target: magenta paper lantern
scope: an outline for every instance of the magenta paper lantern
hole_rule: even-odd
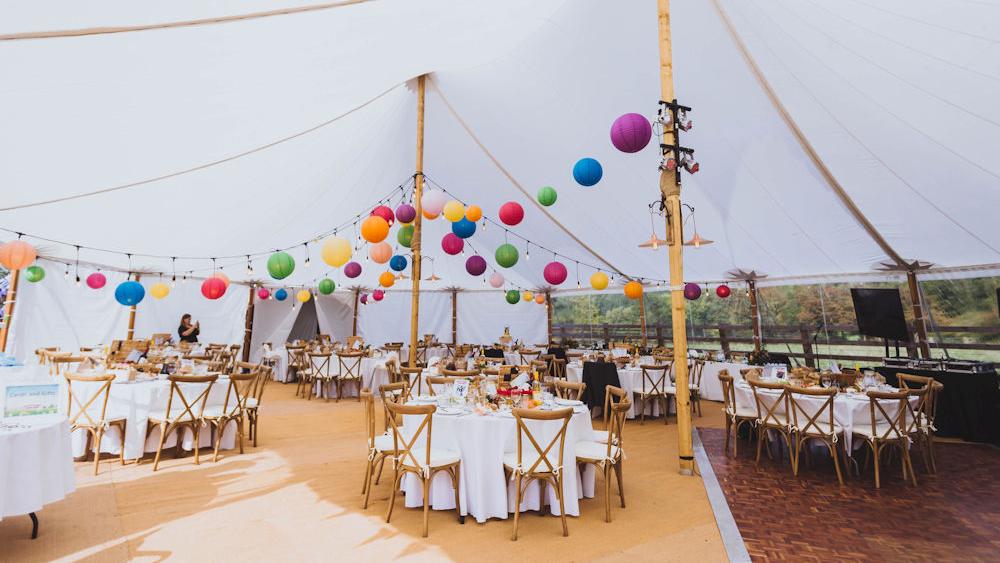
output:
[[[523,207],[517,203],[512,201],[504,204],[500,207],[498,215],[501,221],[505,224],[510,226],[514,226],[518,224],[523,220],[524,214]]]
[[[565,281],[568,275],[567,269],[565,265],[559,262],[554,261],[547,264],[544,270],[543,275],[547,282],[552,285],[559,285]]]
[[[472,255],[466,261],[466,269],[469,274],[475,276],[483,275],[487,267],[487,262],[482,256],[476,255]]]
[[[367,304],[369,295],[367,293],[360,295],[360,302],[365,305]]]
[[[257,294],[259,299],[262,300],[267,300],[270,295],[270,293],[268,289],[263,287],[258,290]]]
[[[494,288],[498,288],[502,287],[505,281],[503,275],[498,272],[494,272],[489,279],[489,284]]]
[[[351,278],[356,278],[362,273],[362,268],[360,264],[353,261],[346,264],[344,268],[344,273],[346,277]]]
[[[463,251],[464,247],[464,240],[453,233],[447,233],[443,238],[441,244],[443,251],[450,255],[456,255]]]
[[[395,215],[397,221],[404,224],[412,223],[416,217],[416,211],[414,207],[407,203],[403,203],[396,208]]]
[[[612,125],[610,133],[612,144],[619,150],[626,153],[634,153],[643,149],[650,141],[652,134],[652,128],[650,123],[643,115],[636,113],[626,113],[615,120]]]
[[[100,272],[94,272],[87,277],[86,280],[87,285],[92,289],[98,289],[103,288],[106,284],[107,280],[104,274]]]
[[[376,301],[380,301],[384,298],[385,294],[383,290],[379,289],[375,289],[372,294],[372,298]]]
[[[382,217],[390,226],[394,224],[395,220],[395,216],[391,208],[384,205],[378,205],[371,213],[371,215],[376,216]]]
[[[223,296],[227,289],[224,281],[221,278],[211,277],[204,280],[201,286],[201,292],[206,299],[217,300]]]
[[[683,293],[685,298],[689,300],[697,300],[701,295],[702,291],[701,286],[695,283],[687,283],[684,287]]]

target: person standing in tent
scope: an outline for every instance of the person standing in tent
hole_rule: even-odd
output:
[[[180,325],[178,329],[179,341],[193,343],[198,343],[198,336],[200,332],[200,322],[196,322],[192,323],[190,314],[184,314],[181,318]]]

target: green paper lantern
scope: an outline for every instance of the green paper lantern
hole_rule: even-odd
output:
[[[331,280],[327,278],[323,278],[318,284],[317,288],[322,295],[328,295],[334,292],[336,288],[336,284]]]
[[[35,265],[28,267],[25,271],[25,276],[28,282],[34,283],[39,282],[44,279],[45,275],[45,271],[42,267]]]
[[[557,192],[552,186],[544,186],[537,191],[537,199],[540,204],[547,207],[553,205],[557,199]]]
[[[272,278],[279,280],[286,278],[295,270],[295,262],[292,256],[286,252],[281,251],[273,254],[268,258],[267,265],[268,272]]]
[[[411,247],[412,239],[414,232],[414,225],[404,225],[400,227],[397,233],[397,240],[400,245],[409,248]]]
[[[518,250],[512,244],[506,243],[497,248],[495,252],[495,259],[498,265],[505,268],[509,268],[515,265],[518,260]]]
[[[519,291],[515,290],[508,290],[505,295],[506,301],[510,304],[517,304],[521,299],[521,295]]]

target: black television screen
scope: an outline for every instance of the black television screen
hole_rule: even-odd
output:
[[[908,341],[909,337],[899,291],[895,289],[884,289],[852,288],[851,292],[859,331],[862,335],[904,341]]]

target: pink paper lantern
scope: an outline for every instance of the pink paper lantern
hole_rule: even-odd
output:
[[[393,254],[392,247],[384,241],[372,245],[369,249],[369,256],[376,264],[383,264],[389,261]]]
[[[258,289],[257,295],[260,300],[267,300],[270,295],[269,289],[261,287],[263,288]]]
[[[372,298],[376,301],[382,301],[385,295],[384,291],[380,289],[375,289],[372,294]]]
[[[201,291],[204,297],[211,300],[216,300],[223,296],[226,290],[226,284],[222,279],[215,277],[211,277],[204,280],[201,286]]]
[[[395,220],[395,216],[391,208],[384,205],[381,205],[374,208],[370,215],[382,217],[390,226],[394,224]]]
[[[524,211],[522,206],[515,202],[507,202],[500,207],[498,215],[501,221],[505,224],[510,226],[514,226],[520,223],[523,219],[524,215]]]
[[[487,267],[487,262],[482,256],[476,255],[472,255],[466,261],[466,269],[469,274],[473,276],[478,276],[483,274]]]
[[[498,288],[502,287],[505,281],[503,275],[498,272],[494,272],[489,279],[489,284],[494,288]]]
[[[610,131],[612,144],[620,151],[628,153],[634,153],[643,149],[650,141],[652,134],[652,128],[650,123],[643,115],[635,113],[626,113],[615,120]]]
[[[547,282],[552,285],[559,285],[565,281],[568,275],[567,269],[565,265],[559,262],[554,261],[547,264],[544,270],[543,275]]]
[[[458,255],[464,248],[464,240],[453,233],[447,233],[442,240],[441,245],[444,252],[450,255]]]
[[[405,224],[412,223],[416,217],[416,211],[414,207],[407,203],[403,203],[396,208],[395,215],[398,222]]]
[[[99,289],[105,286],[107,281],[106,277],[103,273],[99,272],[94,272],[87,277],[86,280],[87,285],[92,289]]]
[[[346,277],[351,278],[356,278],[362,273],[362,268],[360,264],[353,261],[346,264],[344,268],[344,273]]]

